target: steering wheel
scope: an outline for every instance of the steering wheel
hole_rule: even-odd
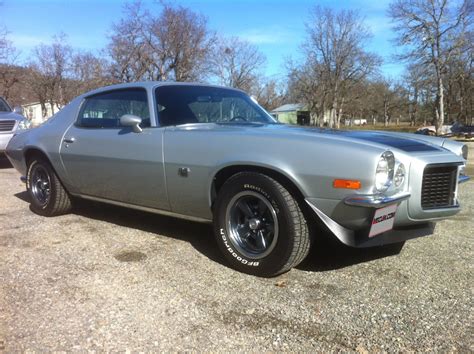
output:
[[[241,116],[236,116],[232,118],[228,121],[235,121],[239,120],[247,122],[248,120],[245,118]]]

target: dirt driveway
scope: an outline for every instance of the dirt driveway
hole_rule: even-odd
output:
[[[399,255],[394,248],[354,250],[322,241],[303,265],[278,278],[262,279],[238,273],[225,266],[208,226],[99,204],[84,203],[72,214],[55,218],[42,218],[29,211],[27,196],[17,174],[6,161],[0,161],[0,351],[51,350],[200,350],[213,351],[244,350],[251,351],[274,350],[341,350],[374,351],[385,350],[474,351],[473,271],[474,247],[474,181],[464,184],[460,191],[464,210],[454,218],[438,223],[435,235],[407,242]]]

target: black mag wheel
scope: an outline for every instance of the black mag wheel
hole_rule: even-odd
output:
[[[39,206],[43,206],[47,205],[50,199],[51,189],[51,180],[49,175],[44,166],[40,164],[35,164],[32,168],[30,172],[31,176],[31,182],[30,186],[32,195],[36,202]]]
[[[240,271],[258,276],[269,277],[284,273],[299,264],[308,254],[310,246],[310,237],[307,223],[297,201],[284,186],[274,179],[261,173],[251,172],[241,172],[228,179],[221,188],[214,205],[214,225],[216,240],[225,257],[232,267]]]
[[[226,212],[226,222],[230,240],[238,251],[250,259],[259,259],[268,255],[274,248],[277,242],[279,230],[278,225],[278,218],[275,209],[268,200],[258,193],[250,191],[244,191],[235,195],[229,203]]]
[[[71,207],[71,201],[69,195],[61,183],[55,172],[48,161],[41,157],[37,157],[29,161],[27,175],[27,190],[31,199],[31,209],[37,214],[45,216],[55,216],[64,214],[70,211]]]

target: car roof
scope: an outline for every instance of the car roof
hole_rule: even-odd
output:
[[[211,87],[225,89],[233,90],[246,93],[239,89],[223,86],[202,83],[190,82],[182,82],[160,81],[142,81],[140,82],[134,82],[126,83],[111,85],[99,88],[88,92],[79,97],[85,97],[104,92],[113,90],[117,90],[129,88],[134,88],[141,87],[147,89],[153,89],[157,87],[166,86],[196,86]]]

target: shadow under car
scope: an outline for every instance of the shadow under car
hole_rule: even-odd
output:
[[[103,221],[117,225],[157,234],[167,237],[188,242],[198,251],[213,261],[228,266],[227,262],[218,247],[213,234],[212,225],[185,220],[122,207],[113,205],[85,200],[75,199],[73,213],[91,219]],[[317,232],[315,240],[308,256],[296,269],[319,272],[334,270],[373,260],[390,256],[400,253],[403,244],[397,244],[368,248],[353,248],[343,245],[326,231]],[[14,195],[25,202],[29,202],[28,192],[24,191]]]

